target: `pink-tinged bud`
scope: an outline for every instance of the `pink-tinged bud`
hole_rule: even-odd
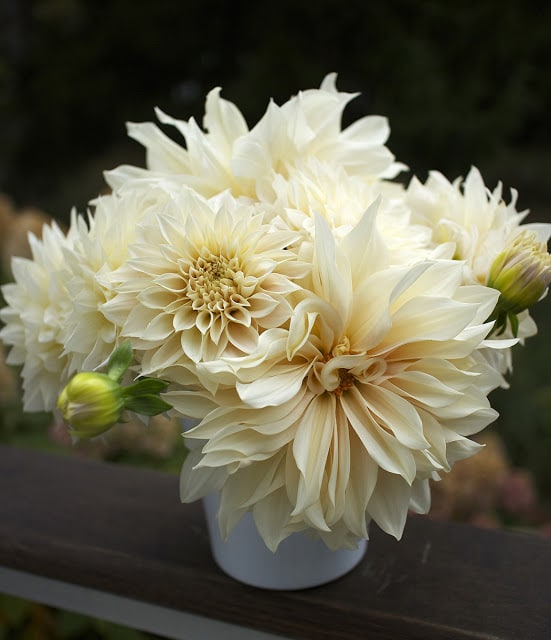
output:
[[[541,298],[551,281],[551,258],[544,243],[538,242],[535,234],[525,231],[515,238],[495,259],[491,267],[487,285],[501,292],[499,303],[503,311],[517,314],[533,305]]]
[[[551,257],[547,250],[546,244],[538,241],[534,233],[525,230],[515,238],[493,261],[486,285],[500,291],[500,296],[491,319],[496,321],[494,330],[503,331],[509,320],[515,337],[518,329],[518,322],[517,315],[532,306],[541,299],[551,282]]]

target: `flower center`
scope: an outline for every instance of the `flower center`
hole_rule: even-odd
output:
[[[186,295],[192,302],[192,306],[194,310],[207,309],[211,311],[221,311],[230,301],[235,302],[236,295],[241,297],[240,292],[239,280],[244,277],[239,268],[238,258],[229,258],[212,254],[207,256],[201,256],[190,266],[187,281]]]
[[[342,368],[338,370],[339,378],[339,383],[338,387],[333,391],[339,398],[343,392],[353,387],[356,379],[354,375],[347,370]]]
[[[333,393],[340,397],[343,392],[353,387],[356,381],[356,376],[350,371],[349,366],[353,366],[353,362],[349,362],[350,358],[350,343],[347,337],[344,337],[330,352],[325,354],[321,359],[316,362],[309,376],[309,386],[314,393],[321,394],[327,392]]]
[[[368,384],[383,377],[387,370],[387,364],[383,357],[370,357],[367,353],[354,352],[351,348],[349,339],[345,336],[339,342],[330,352],[324,354],[314,365],[308,375],[308,385],[311,391],[319,395],[327,392],[335,394],[339,398],[347,391],[358,385]]]

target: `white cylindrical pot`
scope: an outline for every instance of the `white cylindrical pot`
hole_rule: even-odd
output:
[[[213,494],[204,498],[203,502],[210,538],[212,553],[217,564],[224,572],[241,582],[260,588],[279,590],[295,590],[318,586],[332,581],[348,573],[363,559],[367,546],[367,541],[363,539],[355,550],[340,549],[332,552],[320,539],[313,539],[302,533],[295,533],[282,541],[275,553],[271,552],[265,545],[257,530],[252,514],[248,512],[234,528],[226,541],[222,540],[217,519],[219,500],[219,494]]]

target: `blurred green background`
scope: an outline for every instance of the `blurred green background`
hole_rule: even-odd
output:
[[[218,0],[171,1],[93,0],[2,0],[0,7],[0,192],[12,198],[16,208],[36,207],[65,222],[73,205],[83,212],[89,199],[103,189],[102,171],[123,163],[144,164],[143,149],[125,136],[125,121],[153,120],[155,105],[177,118],[202,117],[205,93],[214,86],[223,86],[223,96],[237,103],[251,125],[261,116],[271,96],[279,103],[298,90],[318,86],[326,72],[337,71],[339,89],[361,93],[345,112],[345,124],[371,112],[389,116],[391,127],[390,149],[424,181],[428,170],[436,168],[451,178],[466,174],[472,164],[477,165],[491,188],[501,179],[508,195],[510,187],[520,190],[519,206],[533,211],[527,220],[551,221],[551,4],[545,0],[409,1],[376,2],[352,0],[342,4],[325,0],[280,0],[276,3],[241,3]],[[551,369],[547,360],[551,341],[551,303],[545,300],[534,310],[540,334],[515,351],[515,371],[509,390],[495,392],[492,399],[502,416],[492,429],[504,441],[509,465],[527,470],[536,488],[539,507],[548,508],[551,500]],[[0,638],[97,638],[124,632],[43,610],[40,615],[26,602],[19,610],[11,599],[8,607],[0,605]],[[65,445],[52,437],[49,416],[23,416],[17,403],[6,404],[0,418],[0,442],[67,450]],[[145,446],[126,452],[114,445],[103,457],[176,471],[183,453],[176,439],[161,453]]]

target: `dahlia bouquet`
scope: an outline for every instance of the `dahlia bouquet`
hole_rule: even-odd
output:
[[[386,146],[390,126],[384,117],[366,116],[343,130],[341,114],[354,95],[336,90],[336,75],[328,75],[318,89],[303,91],[279,107],[272,101],[260,121],[251,129],[238,109],[215,89],[208,94],[202,129],[194,120],[178,121],[157,109],[159,123],[173,127],[186,143],[181,145],[154,123],[128,124],[129,135],[146,147],[146,168],[123,165],[105,174],[111,192],[94,199],[86,216],[73,212],[66,234],[55,223],[44,228],[41,240],[31,236],[32,259],[13,259],[14,282],[5,286],[1,338],[10,349],[8,362],[22,366],[24,408],[29,411],[60,410],[75,437],[97,436],[133,411],[147,416],[166,411],[183,419],[188,450],[181,474],[181,499],[186,502],[220,492],[219,524],[224,537],[249,510],[266,545],[273,550],[292,532],[305,531],[321,538],[329,548],[352,548],[367,535],[370,521],[400,539],[409,509],[424,514],[430,507],[429,481],[449,472],[455,462],[474,454],[481,446],[469,438],[497,418],[488,400],[489,391],[506,384],[513,346],[537,332],[528,309],[544,295],[551,280],[551,261],[546,247],[551,224],[522,224],[527,212],[517,212],[515,191],[505,203],[501,186],[489,191],[476,168],[454,183],[433,171],[424,183],[415,177],[405,186],[395,179],[404,169]]]

